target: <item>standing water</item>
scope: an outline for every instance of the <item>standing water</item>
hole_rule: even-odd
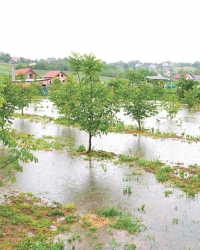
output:
[[[35,153],[39,161],[37,164],[32,163],[25,165],[22,173],[16,173],[17,182],[13,183],[7,182],[2,189],[2,193],[10,190],[30,192],[48,201],[55,201],[65,204],[70,202],[74,202],[77,208],[77,213],[82,214],[91,213],[95,213],[98,208],[115,206],[114,207],[127,210],[133,215],[142,219],[142,223],[146,226],[146,230],[136,235],[130,235],[127,233],[120,233],[115,231],[111,239],[108,234],[102,235],[104,242],[107,242],[102,249],[124,249],[123,247],[126,242],[132,241],[136,244],[137,249],[146,250],[152,249],[175,250],[193,250],[200,249],[200,245],[199,220],[200,222],[199,210],[200,204],[198,194],[193,199],[187,198],[181,190],[172,187],[168,187],[162,184],[157,182],[155,176],[140,169],[136,166],[131,167],[125,164],[121,165],[116,165],[112,162],[91,160],[93,161],[87,161],[82,157],[73,157],[64,150],[55,150],[44,152],[39,151]],[[168,164],[175,164],[179,161],[185,166],[199,162],[200,147],[200,143],[190,143],[174,139],[154,139],[147,137],[124,134],[109,133],[107,136],[93,138],[93,149],[98,150],[111,151],[117,154],[136,155],[148,160],[153,160],[158,159]],[[20,131],[33,134],[37,137],[41,137],[44,135],[49,135],[57,137],[63,140],[70,140],[74,142],[73,147],[77,148],[81,143],[87,148],[88,136],[85,132],[81,131],[76,128],[59,126],[53,123],[42,124],[42,122],[32,122],[26,119],[14,119],[13,126]],[[181,111],[176,121],[170,121],[164,117],[164,111],[160,110],[159,116],[146,120],[145,128],[154,126],[158,129],[163,130],[174,131],[178,134],[184,131],[189,134],[199,135],[199,130],[198,126],[200,119],[199,113],[189,113],[186,111]],[[58,115],[49,101],[45,101],[36,111],[32,106],[27,112],[43,115],[54,116]],[[129,184],[133,193],[129,196],[123,194],[123,189]],[[111,248],[110,242],[113,237],[117,242],[116,248]],[[174,192],[167,197],[165,196],[165,192],[170,189]],[[122,116],[126,124],[132,122]],[[128,184],[125,180],[125,175],[130,177]],[[70,249],[68,245],[66,240],[66,249]],[[87,249],[80,245],[80,249]]]

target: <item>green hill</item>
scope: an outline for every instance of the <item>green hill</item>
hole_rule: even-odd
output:
[[[0,75],[7,75],[11,74],[12,68],[11,64],[7,63],[0,62]]]
[[[188,73],[193,72],[195,71],[193,70],[197,69],[192,66],[174,66],[176,67],[172,67],[175,73],[178,73],[178,70],[180,73],[182,69],[184,73],[185,72],[187,71]]]

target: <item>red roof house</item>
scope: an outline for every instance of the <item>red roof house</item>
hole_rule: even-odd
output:
[[[195,80],[195,77],[191,74],[177,74],[174,76],[174,80],[180,80],[182,77],[183,75],[188,81],[188,79]]]
[[[58,77],[63,84],[67,76],[63,71],[59,70],[57,71],[50,71],[43,76],[44,80],[45,78],[47,82],[47,84],[52,84],[53,80],[54,79]]]
[[[17,75],[22,74],[27,78],[25,79],[34,79],[34,77],[38,76],[38,74],[30,68],[22,68],[15,71],[15,76],[19,76]]]
[[[177,74],[172,78],[175,80],[180,80],[182,76],[182,74]]]
[[[20,57],[11,57],[11,61],[20,62]]]

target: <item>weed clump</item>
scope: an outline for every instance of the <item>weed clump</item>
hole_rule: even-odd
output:
[[[122,211],[119,210],[114,207],[109,208],[105,207],[102,208],[97,211],[97,215],[99,216],[106,217],[111,217],[118,216],[122,214]]]

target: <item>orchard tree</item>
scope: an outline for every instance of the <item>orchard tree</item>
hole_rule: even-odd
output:
[[[126,78],[135,85],[138,84],[144,83],[145,79],[145,77],[137,71],[133,70],[127,70],[126,73]]]
[[[178,81],[177,86],[177,94],[179,98],[180,99],[184,98],[184,96],[186,92],[186,91],[190,91],[191,90],[196,86],[197,86],[197,82],[191,79],[186,79],[184,76]]]
[[[186,103],[189,110],[189,111],[193,108],[199,103],[200,99],[200,89],[196,86],[193,87],[193,88],[187,91],[184,91],[184,96],[183,101]]]
[[[150,85],[145,83],[141,83],[140,85],[135,86],[135,85],[131,83],[126,89],[128,97],[123,106],[125,114],[126,115],[130,116],[132,119],[137,121],[139,130],[141,130],[141,124],[144,119],[148,117],[150,117],[158,113],[157,108],[154,102],[150,101],[153,94],[153,86]]]
[[[107,133],[110,126],[117,122],[117,119],[115,115],[117,110],[114,100],[114,94],[111,87],[110,89],[106,83],[101,82],[99,77],[101,70],[102,66],[102,62],[96,58],[93,54],[85,55],[87,54],[81,55],[77,53],[73,53],[69,58],[69,62],[71,67],[72,74],[77,77],[70,76],[67,78],[65,83],[61,85],[58,81],[53,83],[53,86],[50,95],[50,99],[54,102],[58,109],[60,113],[65,115],[68,119],[79,126],[81,130],[86,131],[89,135],[89,143],[87,152],[89,153],[92,148],[92,137],[106,133]]]
[[[30,142],[30,136],[19,132],[11,127],[12,121],[12,116],[15,110],[15,85],[10,77],[1,77],[0,80],[0,139],[7,152],[5,156],[1,156],[0,161],[0,171],[8,174],[11,180],[15,180],[14,171],[22,172],[23,168],[20,164],[20,162],[26,163],[30,161],[37,162],[37,158],[31,153],[32,150],[36,150],[35,146]],[[3,181],[0,177],[0,186],[3,186]]]
[[[170,95],[166,95],[163,100],[162,103],[162,105],[167,112],[167,116],[171,119],[175,118],[177,114],[180,109],[180,105],[178,101],[178,98],[176,94],[172,94]]]
[[[154,80],[150,80],[150,84],[153,86],[153,90],[152,97],[156,103],[157,100],[162,100],[162,99],[164,95],[164,85],[163,81]]]
[[[30,102],[36,101],[38,96],[41,95],[42,95],[42,87],[38,84],[36,82],[36,78],[34,81],[27,84],[25,82],[25,78],[23,74],[21,74],[17,77],[20,81],[21,82],[16,82],[13,87],[14,87],[15,93],[14,92],[15,100],[15,106],[22,111],[21,112],[22,116],[24,113],[24,108],[29,106],[32,103]]]

